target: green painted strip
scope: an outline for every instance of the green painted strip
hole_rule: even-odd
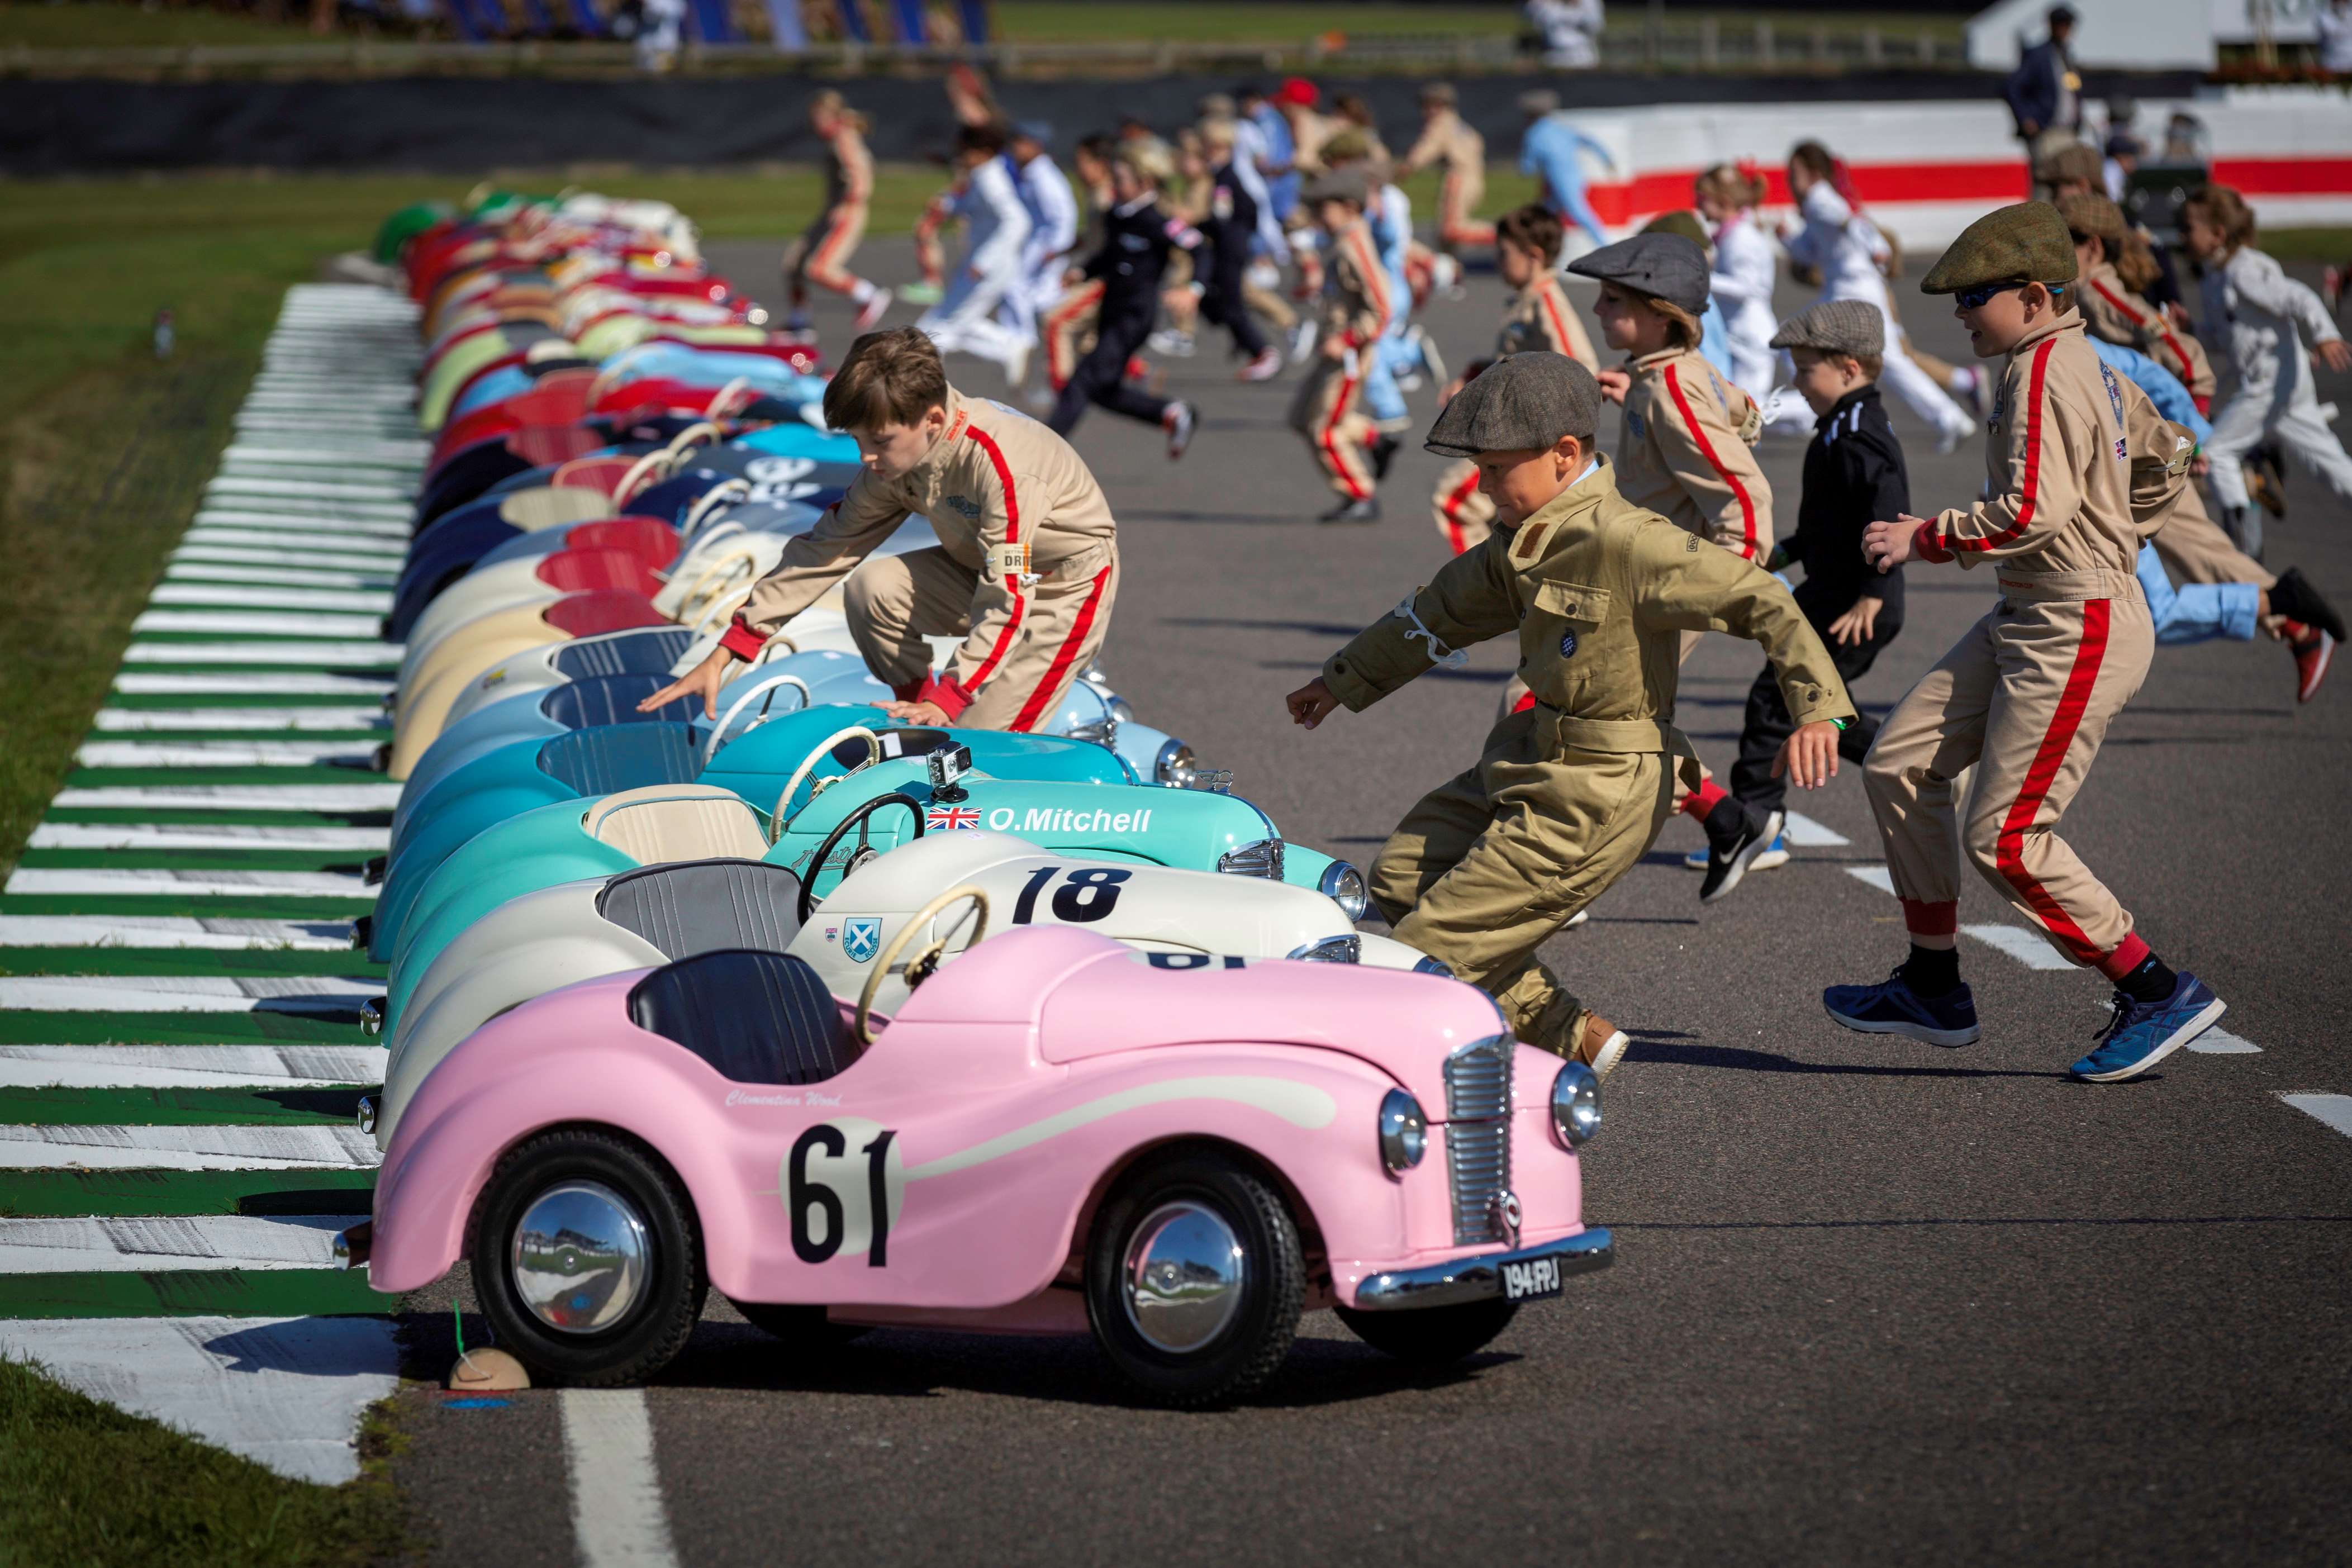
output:
[[[386,977],[389,966],[372,962],[362,952],[257,949],[150,948],[88,946],[82,947],[0,947],[0,975],[309,975]]]
[[[0,1125],[351,1125],[362,1094],[374,1085],[347,1089],[298,1088],[270,1089],[183,1089],[0,1088]]]
[[[193,1270],[0,1275],[0,1319],[148,1316],[304,1316],[381,1314],[390,1310],[395,1300],[373,1291],[365,1270],[271,1269],[268,1270]]]
[[[248,896],[157,895],[20,894],[0,896],[0,914],[28,917],[43,915],[136,915],[279,920],[353,920],[373,910],[373,900],[276,894]]]
[[[276,1215],[369,1214],[375,1173],[372,1171],[0,1171],[0,1216],[174,1215],[215,1214]]]
[[[332,871],[358,874],[371,857],[366,852],[352,850],[315,850],[256,847],[247,849],[90,849],[28,848],[18,858],[19,867],[53,869],[117,869]]]
[[[14,1010],[0,1012],[0,1044],[279,1044],[292,1042],[356,1045],[369,1042],[355,1022],[319,1016],[270,1012],[227,1013],[156,1012],[78,1012]]]

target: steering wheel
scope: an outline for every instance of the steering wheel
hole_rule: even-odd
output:
[[[626,471],[611,493],[612,503],[616,509],[623,508],[645,480],[667,475],[670,459],[667,450],[658,448],[645,454]]]
[[[702,753],[701,763],[707,768],[730,726],[749,703],[765,692],[767,698],[745,732],[768,721],[776,687],[789,686],[798,689],[802,696],[803,710],[813,705],[813,694],[805,682],[797,676],[787,672],[772,675],[759,681],[739,697],[730,706],[713,730]]]
[[[779,834],[787,818],[787,808],[802,784],[806,781],[816,765],[831,753],[834,747],[846,741],[864,740],[867,752],[866,760],[849,772],[878,763],[883,757],[881,741],[876,732],[863,726],[850,726],[833,734],[810,752],[793,773],[779,797],[772,816]]]
[[[876,1038],[871,1021],[872,1005],[895,960],[920,930],[954,903],[969,899],[976,907],[975,925],[966,948],[978,943],[986,934],[989,909],[987,895],[978,885],[966,883],[938,895],[911,918],[877,959],[858,1001],[854,1018],[854,1031],[860,1045],[871,1045]],[[903,967],[910,993],[933,973],[944,956],[948,940],[944,935],[929,945]]]
[[[907,809],[914,819],[914,838],[920,839],[926,829],[925,806],[903,792],[894,791],[862,803],[831,830],[807,863],[810,868],[803,880],[798,914],[800,923],[806,925],[818,901],[814,889],[815,881],[836,846],[853,826],[858,828],[858,846],[841,868],[844,879],[869,859],[878,858],[878,853],[871,849],[866,825],[868,819],[880,809],[898,805]]]

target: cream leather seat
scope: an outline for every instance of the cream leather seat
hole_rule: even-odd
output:
[[[617,514],[610,497],[600,490],[571,486],[547,486],[515,491],[501,500],[499,510],[502,521],[529,532],[575,522],[604,520]]]
[[[583,831],[644,865],[721,858],[760,859],[770,848],[760,815],[736,794],[712,785],[671,784],[642,787],[606,796],[583,816]]]

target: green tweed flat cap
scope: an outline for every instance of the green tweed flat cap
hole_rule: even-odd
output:
[[[1540,351],[1517,353],[1497,363],[1475,377],[1440,412],[1424,444],[1428,451],[1449,457],[1474,457],[1486,452],[1536,450],[1550,447],[1567,435],[1589,440],[1596,430],[1601,394],[1593,374],[1575,360],[1559,353]]]
[[[2067,144],[2042,159],[2035,170],[2036,177],[2046,185],[2063,182],[2087,181],[2096,186],[2103,179],[2103,162],[2097,149],[2078,142]]]
[[[2071,283],[2078,276],[2078,264],[2067,225],[2055,207],[2045,202],[2025,202],[2000,208],[1977,220],[1952,244],[1921,282],[1923,294],[1940,295],[1990,284],[2036,281],[2053,284]]]
[[[2105,195],[2084,193],[2069,195],[2056,202],[2057,209],[2072,232],[2099,237],[2112,249],[2122,243],[2127,229],[2126,221],[2119,207]]]
[[[1884,320],[1877,307],[1864,300],[1844,300],[1820,302],[1781,324],[1769,343],[1773,350],[1802,348],[1860,358],[1875,358],[1883,355],[1885,343]]]

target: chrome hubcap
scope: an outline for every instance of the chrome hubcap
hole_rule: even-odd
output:
[[[1245,1255],[1239,1237],[1221,1214],[1195,1201],[1176,1201],[1154,1209],[1130,1234],[1121,1277],[1124,1302],[1130,1323],[1146,1342],[1164,1352],[1185,1352],[1204,1347],[1224,1330],[1239,1306],[1245,1281]]]
[[[520,1300],[543,1324],[564,1333],[586,1334],[610,1329],[626,1318],[644,1295],[651,1261],[652,1239],[644,1217],[631,1202],[603,1184],[577,1179],[553,1185],[533,1200],[516,1226],[509,1251],[510,1278]]]

